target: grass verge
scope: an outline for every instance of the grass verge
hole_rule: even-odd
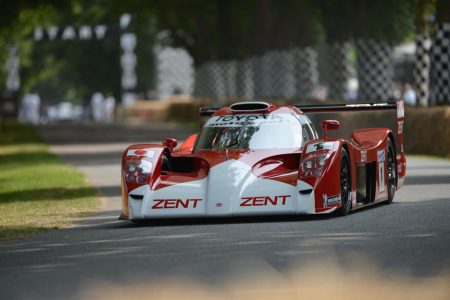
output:
[[[0,240],[22,238],[27,237],[40,232],[67,226],[73,221],[97,209],[97,193],[89,184],[85,177],[73,167],[66,164],[56,156],[48,152],[47,146],[41,140],[34,127],[7,120],[3,120],[0,140]]]

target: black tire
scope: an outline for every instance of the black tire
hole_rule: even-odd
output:
[[[342,203],[341,207],[337,209],[337,214],[343,216],[347,215],[350,211],[352,207],[352,201],[351,196],[352,188],[350,160],[347,151],[342,147],[341,154],[341,170],[340,174],[341,196],[341,203]]]
[[[397,182],[396,158],[396,155],[394,147],[391,138],[388,138],[387,147],[387,157],[386,164],[388,183],[388,199],[386,203],[389,204],[393,201],[395,194]]]

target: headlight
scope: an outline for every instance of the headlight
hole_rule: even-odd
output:
[[[129,175],[126,177],[128,183],[129,182],[135,182],[136,180],[136,176],[134,175]]]
[[[303,162],[303,169],[307,170],[312,168],[314,163],[312,158],[307,158],[309,159],[305,159]]]
[[[328,158],[329,158],[330,154],[328,151],[318,151],[307,155],[303,160],[302,165],[301,163],[302,168],[302,172],[301,172],[303,177],[316,177],[320,176]]]
[[[152,171],[153,165],[150,161],[144,160],[142,160],[139,166],[139,169],[142,174],[148,174]]]
[[[318,166],[323,167],[328,157],[328,154],[323,154],[318,156],[317,157],[317,162]]]
[[[137,170],[137,166],[135,162],[128,162],[126,166],[126,171],[129,173],[133,173]]]
[[[145,158],[141,160],[135,160],[127,161],[124,168],[125,176],[127,183],[136,183],[143,184],[147,183],[149,177],[153,169],[153,163]]]

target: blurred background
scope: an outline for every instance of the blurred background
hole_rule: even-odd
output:
[[[152,1],[86,0],[1,1],[0,24],[0,83],[2,115],[15,116],[26,122],[41,123],[62,121],[125,122],[165,121],[169,119],[191,119],[196,117],[198,106],[256,99],[292,103],[310,103],[320,101],[386,101],[403,98],[408,105],[427,107],[450,103],[450,1],[444,0],[286,0],[282,1],[266,0],[156,0]]]
[[[0,0],[0,287],[0,299],[76,299],[122,299],[130,297],[164,299],[264,299],[303,295],[315,299],[450,299],[450,222],[450,161],[441,158],[450,158],[450,0],[46,0]],[[142,226],[116,220],[121,210],[120,162],[124,149],[134,143],[159,143],[167,137],[183,140],[199,128],[199,107],[208,105],[221,106],[238,101],[266,101],[289,104],[352,103],[396,101],[405,100],[404,146],[408,161],[405,187],[398,191],[393,205],[381,205],[340,219],[331,216],[283,218],[158,222]],[[390,127],[397,131],[396,112],[383,112],[318,114],[310,116],[318,130],[323,119],[339,119],[341,126],[333,135],[348,137],[355,128]],[[19,241],[2,241],[27,237],[56,228],[66,228]],[[174,277],[182,281],[167,280]]]

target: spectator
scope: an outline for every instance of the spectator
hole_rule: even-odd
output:
[[[104,110],[105,122],[110,123],[111,123],[114,121],[115,103],[115,98],[111,96],[108,96],[104,101]]]
[[[104,118],[104,97],[102,93],[98,92],[97,92],[92,95],[91,100],[91,109],[92,117],[94,122],[103,122]]]
[[[416,105],[416,94],[413,88],[408,83],[407,85],[406,83],[405,88],[403,95],[403,98],[405,102],[409,105],[414,106]]]

